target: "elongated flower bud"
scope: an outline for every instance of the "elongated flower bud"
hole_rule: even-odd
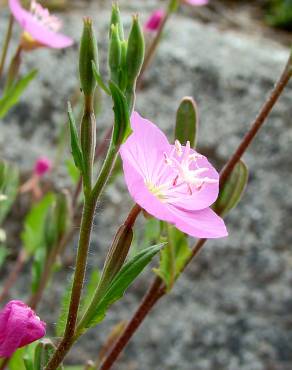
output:
[[[113,4],[112,6],[112,10],[110,24],[109,34],[109,38],[111,38],[112,29],[111,26],[113,25],[117,26],[119,37],[122,42],[124,40],[124,36],[123,25],[121,20],[119,8],[117,4]]]
[[[111,80],[118,84],[119,82],[119,74],[121,62],[121,53],[122,51],[121,46],[121,42],[119,36],[118,29],[118,25],[112,25],[111,27],[112,29],[110,41],[109,51],[109,55],[108,59],[110,71]]]
[[[128,86],[130,88],[134,86],[137,78],[139,75],[143,63],[145,50],[145,45],[143,33],[136,14],[133,18],[132,25],[129,36],[128,43],[126,59],[127,68]]]
[[[93,74],[92,67],[92,61],[94,61],[95,65],[98,66],[98,55],[97,44],[95,36],[92,25],[92,20],[89,18],[84,18],[84,25],[83,32],[81,40],[80,48],[79,63],[79,68],[81,87],[86,96],[93,95],[96,85],[96,81]]]
[[[108,286],[108,285],[121,268],[123,265],[126,258],[133,239],[133,232],[132,228],[127,225],[121,225],[116,234],[105,261],[100,283],[104,287]]]

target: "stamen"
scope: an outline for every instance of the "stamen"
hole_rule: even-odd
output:
[[[183,152],[181,142],[180,144],[179,140],[175,140],[175,146],[177,155],[180,157],[182,156]]]

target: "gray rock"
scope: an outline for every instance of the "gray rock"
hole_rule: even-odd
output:
[[[291,364],[292,343],[291,332],[292,283],[291,220],[292,198],[291,144],[292,140],[291,121],[291,86],[284,93],[261,132],[244,158],[250,170],[250,180],[242,202],[227,219],[229,238],[208,242],[201,254],[189,267],[169,296],[162,299],[140,329],[114,369],[146,370],[153,369],[176,370],[247,370],[288,369]],[[269,40],[245,35],[240,32],[221,30],[214,25],[201,24],[186,15],[178,15],[171,18],[156,58],[144,79],[144,88],[137,96],[137,109],[172,135],[176,109],[181,98],[186,95],[194,96],[199,106],[200,121],[199,148],[220,166],[227,160],[248,128],[277,78],[288,56],[289,50]],[[65,51],[40,50],[25,56],[24,70],[40,65],[39,77],[30,87],[18,107],[13,110],[2,124],[0,142],[1,156],[20,164],[24,170],[29,170],[35,157],[40,154],[53,155],[58,130],[65,120],[65,103],[76,88],[77,46]],[[91,251],[89,267],[102,266],[105,251],[117,226],[126,215],[130,202],[123,185],[121,181],[110,187],[98,207]],[[100,327],[90,331],[73,350],[68,358],[69,363],[79,363],[95,356],[111,324],[129,319],[152,278],[149,270],[134,285],[123,301],[116,304]],[[40,316],[52,323],[56,320],[63,284],[52,284],[41,308]],[[106,62],[106,43],[103,39],[109,14],[108,8],[97,13],[96,4],[85,10],[96,18],[101,60]],[[137,10],[150,12],[158,2],[122,1],[123,14],[129,26],[130,13]],[[66,16],[66,29],[77,41],[80,35],[82,11],[76,10]],[[112,121],[110,102],[104,97],[104,106],[98,120],[98,136]],[[71,272],[67,269],[58,273],[55,281],[66,281]],[[22,281],[13,291],[15,295],[24,293],[26,284]],[[140,223],[137,231],[143,231]]]

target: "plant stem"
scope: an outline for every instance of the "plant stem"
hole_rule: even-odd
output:
[[[6,33],[3,47],[1,56],[0,65],[0,78],[1,78],[4,67],[8,49],[12,34],[14,19],[12,13],[9,18],[8,28],[7,29]]]
[[[128,343],[131,338],[145,318],[155,304],[164,293],[161,289],[162,284],[162,280],[157,277],[152,285],[144,297],[139,307],[130,321],[125,328],[122,334],[116,342],[114,346],[105,359],[101,365],[99,369],[102,370],[106,370],[110,369],[122,351]]]
[[[17,279],[25,263],[27,255],[24,249],[22,249],[19,253],[16,261],[9,275],[4,284],[3,289],[0,296],[0,302],[1,302],[6,298],[8,294],[10,289],[13,285]]]
[[[68,315],[64,336],[61,341],[57,349],[46,367],[46,370],[55,370],[62,361],[73,343],[73,339],[77,318],[78,311],[84,279],[89,245],[96,202],[90,197],[86,197],[82,217],[78,250],[76,260],[76,266],[71,294],[71,298]]]
[[[266,101],[263,105],[258,115],[252,124],[250,129],[245,136],[234,153],[224,167],[220,174],[220,185],[222,186],[228,178],[236,164],[241,158],[265,121],[284,89],[287,85],[291,77],[291,56],[290,56],[282,74]],[[120,354],[126,346],[147,315],[151,310],[159,299],[167,293],[165,285],[159,277],[156,277],[150,288],[144,297],[141,303],[129,322],[127,326],[103,362],[99,370],[107,370],[111,368]],[[181,271],[182,273],[187,266],[199,253],[207,240],[208,239],[199,239],[192,248],[192,252]]]
[[[11,357],[7,357],[7,358],[2,359],[2,363],[0,365],[0,370],[5,370],[5,369],[9,362],[10,358]]]
[[[132,238],[128,245],[126,245],[123,233],[127,235],[132,228],[136,220],[142,209],[137,203],[132,208],[122,226],[123,230],[122,234],[119,234],[121,227],[118,230],[113,240],[112,246],[110,248],[106,260],[111,257],[116,256],[113,260],[116,267],[117,265],[119,270],[122,266],[128,253],[131,244]],[[93,297],[90,303],[86,309],[82,317],[78,323],[75,333],[76,339],[81,335],[82,331],[90,319],[93,315],[98,304],[103,295],[111,280],[105,279],[106,261],[105,263],[104,269],[100,279],[100,280]],[[117,243],[120,245],[118,249],[117,249]],[[117,238],[118,236],[120,241],[117,242]],[[117,270],[115,273],[119,272]]]

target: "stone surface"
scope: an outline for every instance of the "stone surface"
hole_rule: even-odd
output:
[[[291,216],[292,206],[291,113],[291,86],[284,93],[262,131],[245,156],[250,172],[250,180],[242,202],[227,219],[229,235],[227,239],[209,242],[200,255],[178,282],[171,294],[160,302],[138,332],[115,369],[124,370],[147,370],[152,369],[175,370],[282,370],[290,368],[292,361],[292,336],[291,331],[292,285]],[[191,95],[198,101],[200,117],[199,146],[220,167],[232,152],[248,128],[285,64],[289,50],[270,40],[233,31],[217,29],[216,25],[199,23],[185,12],[171,19],[156,58],[145,77],[144,88],[137,97],[137,109],[172,135],[176,109],[182,96]],[[2,156],[21,165],[24,170],[29,170],[35,157],[40,154],[52,155],[58,131],[65,119],[65,103],[76,88],[77,50],[76,46],[69,50],[57,52],[48,50],[40,50],[25,56],[24,71],[39,65],[40,72],[37,80],[30,87],[20,104],[1,124],[0,148]],[[89,267],[101,266],[104,254],[118,224],[125,216],[130,202],[121,179],[117,184],[111,186],[98,206]],[[86,335],[70,354],[69,361],[79,363],[95,356],[109,325],[130,317],[151,280],[151,272],[147,271],[134,285],[123,301],[114,306],[103,324]],[[66,31],[78,40],[81,28],[81,14],[92,14],[96,19],[100,49],[101,68],[105,71],[106,43],[102,41],[109,15],[108,10],[97,11],[97,5],[91,4],[87,10],[76,9],[66,16]],[[63,284],[53,283],[39,314],[51,321],[56,320]],[[129,25],[130,13],[138,10],[148,12],[157,6],[157,1],[132,1],[121,1],[124,15]],[[104,96],[102,112],[98,119],[99,134],[112,120],[110,103]],[[67,281],[71,268],[58,273],[55,281]],[[14,294],[25,291],[26,281],[22,280],[14,290]],[[0,31],[5,23],[0,20]]]

